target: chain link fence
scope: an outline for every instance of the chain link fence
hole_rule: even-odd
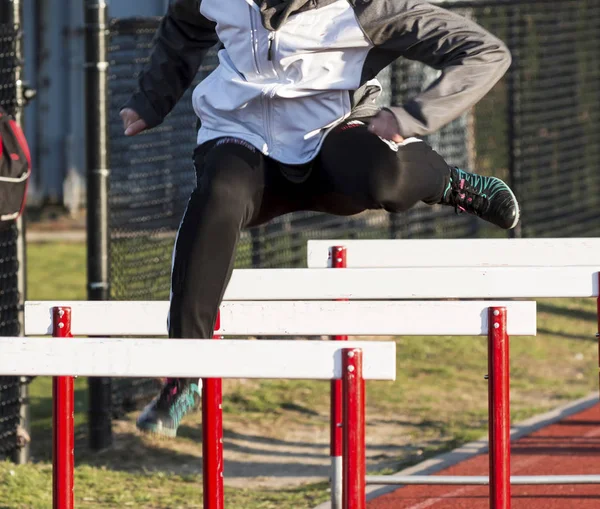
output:
[[[441,3],[445,7],[477,21],[507,43],[513,55],[513,65],[508,73],[476,107],[426,140],[452,164],[507,179],[514,187],[522,205],[522,227],[516,233],[523,236],[594,236],[600,234],[600,148],[600,0],[556,1],[485,1]],[[168,299],[171,255],[177,228],[195,178],[191,157],[195,142],[195,118],[189,90],[162,126],[131,140],[123,136],[118,110],[136,88],[137,78],[147,61],[158,19],[114,20],[111,32],[111,133],[112,175],[110,197],[111,272],[111,299]],[[309,212],[291,214],[243,233],[238,251],[236,267],[304,267],[307,239],[477,237],[507,236],[468,215],[455,216],[452,209],[422,205],[400,215],[371,211],[352,217],[337,217]],[[400,60],[380,74],[386,91],[380,104],[400,104],[437,78],[438,72],[414,61]],[[155,385],[138,381],[114,384],[114,404],[151,393]],[[214,51],[206,58],[197,80],[204,78],[217,65]]]
[[[514,182],[523,204],[523,235],[529,237],[552,236],[600,236],[600,150],[598,142],[600,138],[600,0],[595,0],[533,2],[502,8],[511,28],[506,36],[513,48],[514,61],[511,87],[513,163],[512,169]]]
[[[19,287],[19,230],[14,222],[0,227],[0,337],[19,336],[21,331],[20,317],[22,296]],[[20,27],[13,23],[13,5],[11,1],[0,0],[0,105],[11,114],[17,113],[18,102],[16,74],[21,65],[17,44],[20,36]],[[18,454],[23,445],[24,432],[21,428],[21,406],[26,403],[23,399],[23,385],[27,381],[18,377],[0,377],[0,460],[8,458],[18,458]]]

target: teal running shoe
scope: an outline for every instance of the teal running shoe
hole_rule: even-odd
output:
[[[482,176],[456,168],[450,168],[450,181],[444,193],[441,203],[445,205],[453,206],[458,214],[465,212],[475,215],[503,229],[512,229],[517,225],[520,217],[520,211],[518,202],[514,194],[507,184],[495,177]]]
[[[137,419],[136,425],[139,430],[169,437],[175,437],[182,419],[189,413],[197,408],[201,398],[200,385],[199,381],[194,379],[179,379],[169,378],[160,393],[143,411]]]

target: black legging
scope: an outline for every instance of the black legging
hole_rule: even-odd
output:
[[[169,336],[179,338],[210,338],[212,334],[217,312],[232,271],[237,243],[244,228],[262,224],[280,215],[301,210],[319,211],[337,215],[353,215],[368,209],[382,209],[392,212],[406,211],[420,201],[430,204],[438,204],[449,181],[449,165],[423,141],[400,145],[396,151],[368,130],[361,121],[341,124],[328,135],[308,177],[300,183],[287,177],[281,164],[265,156],[245,142],[232,138],[222,138],[198,147],[194,159],[197,175],[197,187],[192,193],[180,228],[175,246],[169,326]]]

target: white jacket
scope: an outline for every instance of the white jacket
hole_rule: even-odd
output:
[[[258,5],[266,0],[175,0],[161,24],[149,65],[140,78],[140,88],[127,105],[137,111],[151,127],[159,124],[174,106],[193,79],[206,52],[216,43],[221,43],[218,68],[198,85],[193,94],[193,105],[201,122],[198,144],[221,137],[235,137],[246,141],[270,157],[287,164],[304,164],[316,156],[328,130],[348,117],[370,116],[376,112],[375,99],[382,87],[373,79],[386,66],[401,56],[421,61],[441,71],[440,78],[425,91],[401,106],[390,108],[398,120],[401,135],[405,138],[429,134],[459,116],[488,92],[510,66],[510,55],[503,43],[473,22],[420,0],[294,0],[303,6],[296,12],[287,13],[285,21],[272,31]]]

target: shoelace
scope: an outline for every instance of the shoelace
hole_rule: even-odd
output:
[[[180,382],[176,379],[167,379],[166,383],[162,390],[156,405],[157,408],[169,408],[173,400],[179,392],[180,388]]]
[[[466,179],[462,178],[460,179],[458,189],[452,189],[455,212],[459,214],[462,212],[470,212],[474,213],[481,212],[484,201],[487,200],[487,196],[475,189],[471,190],[465,187]]]

